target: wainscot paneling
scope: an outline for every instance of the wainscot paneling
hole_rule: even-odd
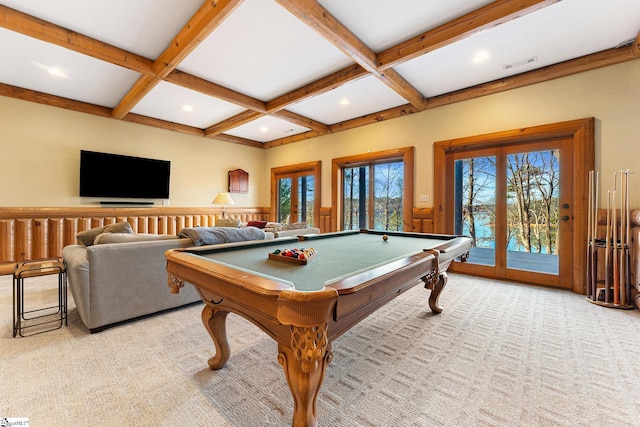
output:
[[[166,234],[177,234],[183,227],[214,226],[216,219],[221,216],[219,208],[147,207],[143,208],[108,208],[90,207],[40,208],[8,208],[0,208],[0,263],[61,256],[62,248],[68,245],[77,244],[76,235],[81,231],[118,222],[128,222],[136,233]],[[231,208],[226,210],[226,217],[238,218],[245,222],[252,220],[269,220],[269,208]]]
[[[416,232],[429,233],[433,233],[433,208],[414,208],[412,214],[413,214],[412,223],[412,230],[410,231]]]

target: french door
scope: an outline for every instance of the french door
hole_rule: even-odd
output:
[[[475,241],[466,264],[456,266],[458,271],[465,271],[486,276],[548,285],[558,287],[571,287],[570,274],[573,237],[571,222],[573,211],[571,203],[564,202],[572,196],[572,162],[563,155],[563,143],[565,154],[572,141],[565,139],[497,147],[456,153],[452,156],[454,189],[450,197],[452,205],[454,234],[470,235]]]
[[[274,216],[276,221],[285,224],[290,224],[301,221],[307,222],[309,226],[316,226],[319,217],[320,195],[320,163],[313,163],[272,169],[272,205],[275,209]]]
[[[467,234],[476,233],[476,248],[487,235],[485,227],[492,229],[488,236],[494,240],[492,249],[483,263],[477,256],[473,262],[451,264],[450,270],[488,277],[567,288],[583,295],[586,291],[588,200],[588,173],[595,168],[595,119],[586,118],[436,142],[434,148],[434,232],[454,233],[457,228]],[[476,191],[473,203],[464,206],[463,192],[471,183]],[[458,160],[477,159],[465,181],[464,165],[456,166]],[[469,220],[465,231],[464,219],[468,212],[478,217],[471,226]]]

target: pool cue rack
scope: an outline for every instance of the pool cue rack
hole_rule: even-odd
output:
[[[630,213],[628,201],[628,178],[630,171],[620,171],[620,183],[619,200],[617,195],[618,175],[614,173],[614,184],[613,189],[607,192],[606,213],[605,218],[600,217],[598,207],[598,189],[599,173],[594,171],[589,171],[588,243],[587,248],[587,300],[594,304],[602,306],[623,309],[634,309],[631,293],[632,286],[631,269],[630,240],[631,236],[630,227]],[[604,236],[598,237],[602,232],[602,225],[605,225]],[[620,209],[615,205],[619,202]]]

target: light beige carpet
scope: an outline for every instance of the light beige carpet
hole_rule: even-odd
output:
[[[640,419],[640,312],[604,308],[590,304],[581,296],[568,292],[454,275],[441,297],[444,313],[432,316],[426,304],[429,290],[417,287],[396,299],[334,342],[334,357],[317,400],[321,426],[636,426]],[[4,275],[0,281],[0,417],[28,417],[33,426],[290,426],[293,404],[283,373],[276,359],[276,344],[255,326],[232,314],[227,321],[233,354],[224,370],[210,371],[206,365],[214,347],[200,320],[201,304],[131,323],[91,335],[80,322],[71,300],[68,327],[34,336],[14,339],[11,335],[11,280]],[[26,282],[33,302],[56,297],[50,277]]]

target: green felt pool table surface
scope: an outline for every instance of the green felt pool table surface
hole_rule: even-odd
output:
[[[362,232],[356,230],[336,234],[329,237],[323,235],[301,236],[304,240],[293,238],[282,241],[266,241],[259,245],[250,246],[218,248],[213,247],[189,250],[192,255],[206,257],[212,261],[240,269],[288,284],[300,291],[314,291],[343,279],[408,256],[450,243],[457,236],[412,234],[408,235],[394,235],[390,233]],[[305,266],[279,260],[270,259],[268,255],[274,250],[314,248],[317,253]],[[383,240],[382,235],[387,235],[387,241]]]

